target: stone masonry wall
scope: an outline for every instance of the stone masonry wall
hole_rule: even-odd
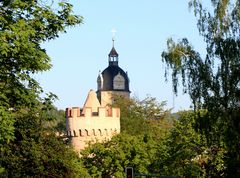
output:
[[[102,141],[111,139],[113,135],[120,133],[120,109],[118,108],[102,107],[98,107],[98,111],[96,112],[92,112],[92,107],[87,107],[83,109],[85,110],[84,115],[81,109],[77,107],[73,107],[75,108],[67,108],[66,111],[66,125],[67,135],[69,136],[71,144],[72,144],[75,150],[79,152],[79,151],[83,149],[87,146],[88,142],[94,142],[98,141],[102,142]]]

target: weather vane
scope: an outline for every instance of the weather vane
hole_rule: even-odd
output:
[[[117,32],[115,28],[114,28],[110,31],[112,32],[112,37],[113,45],[114,47],[115,36],[116,32]]]

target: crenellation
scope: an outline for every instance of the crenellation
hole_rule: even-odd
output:
[[[92,108],[88,107],[86,108],[85,109],[84,117],[92,117],[93,113],[92,115]]]
[[[99,107],[98,110],[98,116],[101,117],[105,117],[107,115],[106,110],[107,109],[103,107]]]
[[[68,118],[71,117],[80,117],[81,115],[81,111],[79,107],[73,107],[71,108],[66,108],[66,115]]]
[[[66,108],[66,117],[69,118],[80,118],[97,117],[101,118],[104,117],[110,117],[114,118],[116,117],[120,117],[120,109],[118,108],[112,108],[100,107],[98,108],[98,112],[92,112],[92,108],[90,107],[85,108],[85,113],[83,114],[81,109],[78,107],[75,107],[71,108]]]
[[[71,143],[77,152],[83,149],[88,145],[88,142],[102,142],[110,139],[116,134],[120,133],[120,108],[113,108],[109,106],[104,106],[104,107],[100,105],[95,92],[91,90],[84,105],[82,109],[78,107],[66,108],[66,131]]]
[[[67,118],[70,117],[71,117],[71,109],[70,108],[66,108],[66,110],[65,114]]]

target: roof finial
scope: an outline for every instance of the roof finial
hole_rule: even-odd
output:
[[[113,46],[114,48],[115,36],[116,32],[117,32],[115,28],[114,28],[111,30],[112,34],[112,40]]]

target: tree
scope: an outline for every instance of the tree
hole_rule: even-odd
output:
[[[138,172],[143,173],[147,173],[151,166],[150,166],[155,158],[155,155],[158,147],[156,142],[152,140],[148,139],[147,141],[142,137],[138,137],[125,134],[120,134],[113,137],[111,140],[104,143],[96,143],[90,146],[81,152],[82,157],[81,158],[85,167],[88,171],[89,174],[93,177],[109,177],[113,176],[117,178],[121,178],[124,177],[124,171],[126,167],[132,167]]]
[[[47,114],[49,116],[45,116],[45,118],[49,118],[50,117],[49,121],[45,121],[43,124],[43,125],[46,129],[51,130],[55,132],[58,132],[59,134],[60,135],[65,134],[66,130],[66,120],[65,111],[63,110],[59,110],[55,107],[50,110],[49,110]]]
[[[88,174],[79,160],[78,154],[68,145],[64,143],[64,140],[56,135],[56,130],[44,127],[49,122],[45,120],[47,115],[52,117],[49,113],[50,109],[46,114],[46,109],[42,108],[42,112],[39,108],[38,113],[33,110],[19,112],[16,116],[16,120],[14,124],[15,128],[14,133],[15,138],[7,144],[4,145],[4,148],[1,152],[1,166],[5,169],[0,175],[0,177],[85,177],[87,178]],[[51,123],[53,121],[48,121]]]
[[[162,53],[162,58],[166,63],[168,67],[172,69],[172,77],[174,90],[177,94],[177,90],[179,77],[181,77],[184,91],[189,94],[194,106],[194,110],[205,109],[208,111],[207,116],[198,120],[198,129],[207,136],[208,145],[214,146],[227,149],[226,161],[227,165],[227,169],[224,176],[236,177],[240,171],[240,153],[239,149],[240,145],[240,122],[239,118],[240,110],[240,38],[240,5],[239,1],[221,0],[211,0],[213,10],[207,10],[199,0],[193,0],[188,3],[193,9],[198,22],[197,25],[201,36],[203,36],[206,43],[206,50],[207,54],[204,59],[200,55],[185,38],[176,43],[171,38],[167,42],[168,49]]]
[[[89,147],[81,152],[81,159],[91,177],[109,177],[114,176],[119,178],[124,177],[124,171],[125,167],[133,167],[136,172],[143,173],[147,173],[153,171],[152,166],[156,160],[156,152],[164,150],[165,146],[161,143],[167,136],[169,131],[172,126],[172,123],[169,115],[170,111],[164,109],[165,102],[160,103],[154,98],[148,97],[141,101],[137,99],[133,98],[128,99],[117,95],[114,99],[114,106],[120,107],[121,113],[121,133],[110,140],[103,143],[90,144]]]
[[[0,4],[0,81],[0,111],[2,123],[6,123],[4,129],[3,124],[0,127],[0,132],[6,134],[1,134],[1,141],[8,141],[12,138],[14,119],[6,115],[11,115],[22,108],[31,108],[37,106],[40,99],[39,94],[43,91],[35,79],[33,79],[32,74],[44,71],[49,70],[51,66],[49,57],[46,52],[47,51],[40,46],[42,42],[57,38],[60,32],[65,32],[65,28],[68,26],[72,26],[82,22],[82,16],[77,16],[72,14],[72,4],[61,2],[58,10],[54,10],[49,6],[43,4],[47,2],[31,0],[24,1],[18,0],[12,1],[1,1]]]
[[[148,96],[144,99],[140,100],[136,98],[130,98],[130,99],[119,96],[115,96],[114,100],[115,100],[114,104],[112,105],[115,107],[119,107],[121,111],[121,132],[127,133],[128,134],[137,136],[139,135],[143,135],[147,133],[150,134],[151,132],[153,136],[155,136],[160,139],[169,128],[171,128],[172,124],[170,116],[170,110],[164,109],[166,102],[163,102],[159,103],[156,99],[156,98]],[[156,134],[154,133],[160,133],[160,131],[162,135]]]
[[[163,175],[175,175],[181,177],[222,177],[226,166],[224,163],[225,151],[224,149],[212,146],[208,148],[206,137],[200,133],[195,130],[197,121],[196,119],[196,115],[199,117],[204,117],[208,113],[205,111],[201,111],[197,113],[190,111],[182,111],[177,113],[178,117],[174,122],[173,128],[171,130],[167,138],[163,140],[162,147],[163,149],[159,149],[156,156],[156,159],[153,165],[154,169],[152,170],[159,173]]]
[[[32,135],[26,135],[25,138],[17,143],[15,142],[10,142],[5,148],[3,157],[1,158],[2,166],[6,169],[1,175],[1,177],[75,177],[81,175],[85,171],[81,165],[78,160],[78,155],[65,144],[54,135],[50,134],[48,135],[42,135],[40,140],[36,140],[38,139],[32,140]]]
[[[72,4],[60,1],[59,6],[52,8],[47,1],[35,0],[5,0],[0,2],[0,96],[0,175],[10,175],[13,177],[22,177],[31,176],[33,169],[39,167],[35,170],[43,176],[41,170],[46,168],[45,162],[49,167],[56,166],[57,160],[60,159],[60,155],[53,151],[61,143],[55,142],[56,138],[48,136],[51,132],[44,129],[44,123],[51,118],[49,112],[53,109],[52,100],[57,96],[51,93],[44,99],[39,96],[43,92],[37,81],[33,79],[33,74],[51,69],[50,57],[47,54],[45,49],[42,48],[41,43],[47,41],[52,40],[58,37],[59,33],[65,32],[66,27],[76,25],[82,23],[82,17],[72,14]],[[52,171],[58,171],[59,174],[63,175],[62,171],[68,172],[73,169],[64,164],[61,171],[57,169],[44,170],[46,174],[51,175]],[[67,148],[63,147],[60,153],[67,154]],[[23,165],[27,163],[29,166],[27,170]],[[40,152],[43,151],[49,158],[49,159]],[[16,171],[12,171],[12,168],[16,169]],[[67,155],[64,161],[67,161]]]

